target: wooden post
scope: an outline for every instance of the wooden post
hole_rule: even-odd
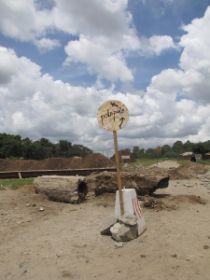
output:
[[[121,216],[125,215],[124,214],[124,203],[123,198],[122,185],[120,171],[120,163],[119,156],[118,145],[117,132],[115,129],[113,132],[114,142],[115,152],[115,156],[117,171],[117,183],[119,191],[119,195],[120,207]]]
[[[99,108],[97,114],[97,118],[100,125],[102,127],[105,129],[113,132],[114,141],[115,153],[115,157],[117,169],[117,183],[119,191],[120,213],[122,217],[124,214],[124,199],[122,189],[122,187],[120,169],[120,164],[118,146],[117,134],[117,130],[124,128],[128,120],[128,110],[126,106],[121,102],[117,100],[109,100],[102,104]]]

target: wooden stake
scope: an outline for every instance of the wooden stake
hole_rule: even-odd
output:
[[[121,216],[125,215],[124,214],[124,203],[123,198],[122,185],[120,171],[120,164],[119,155],[118,146],[117,131],[113,131],[114,142],[115,152],[115,157],[117,169],[117,183],[119,191],[119,195],[120,207]]]

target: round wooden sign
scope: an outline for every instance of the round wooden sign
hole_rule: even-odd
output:
[[[99,108],[97,114],[97,118],[100,125],[101,126],[105,129],[111,131],[116,131],[123,128],[127,124],[128,118],[128,110],[126,106],[121,102],[116,100],[109,100],[102,104]]]

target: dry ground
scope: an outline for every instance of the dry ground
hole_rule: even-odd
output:
[[[0,280],[17,280],[28,279],[32,280],[63,279],[90,280],[94,279],[107,280],[128,280],[210,280],[210,172],[195,179],[171,181],[168,189],[158,191],[160,199],[165,207],[160,212],[156,209],[144,209],[147,231],[136,240],[126,243],[121,248],[117,248],[116,243],[109,237],[101,236],[100,232],[112,218],[114,213],[114,195],[105,195],[97,198],[89,197],[84,204],[73,205],[48,201],[45,197],[34,193],[32,187],[26,187],[15,191],[5,190],[0,192]],[[44,211],[40,211],[40,207],[44,207]]]

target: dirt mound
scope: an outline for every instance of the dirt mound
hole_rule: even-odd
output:
[[[169,201],[174,202],[177,204],[182,203],[199,204],[205,205],[206,203],[206,201],[202,198],[200,196],[192,195],[178,195],[170,197]]]
[[[122,186],[128,188],[134,188],[139,195],[144,195],[153,193],[156,189],[163,188],[167,188],[169,183],[169,177],[166,173],[154,172],[144,172],[146,173],[138,172],[139,173],[133,172],[121,172]],[[115,193],[117,187],[116,172],[110,172],[104,171],[106,172],[96,173],[92,174],[86,177],[86,182],[88,186],[89,190],[93,191],[97,195],[108,193]]]
[[[110,167],[114,166],[114,162],[103,155],[98,153],[99,154],[91,154],[87,156],[82,160],[81,167],[84,168],[95,168],[106,167]]]
[[[177,168],[170,169],[168,172],[169,172],[170,179],[189,179],[198,176],[199,174],[203,174],[207,172],[207,167],[201,164],[197,163],[190,162],[183,166],[180,166]]]
[[[158,195],[154,195],[153,197],[149,196],[145,196],[141,198],[144,207],[153,209],[158,211],[162,210],[166,210],[170,211],[173,210],[177,210],[180,206],[190,204],[199,204],[204,205],[208,202],[199,196],[193,195],[178,195],[172,196],[168,195],[162,198],[159,198]]]
[[[50,170],[69,169],[92,168],[106,167],[110,167],[114,165],[113,161],[110,160],[104,156],[100,154],[92,154],[82,158],[78,157],[64,158],[50,158],[42,160],[16,160],[4,159],[0,159],[0,172],[7,171],[16,171],[37,170]]]

